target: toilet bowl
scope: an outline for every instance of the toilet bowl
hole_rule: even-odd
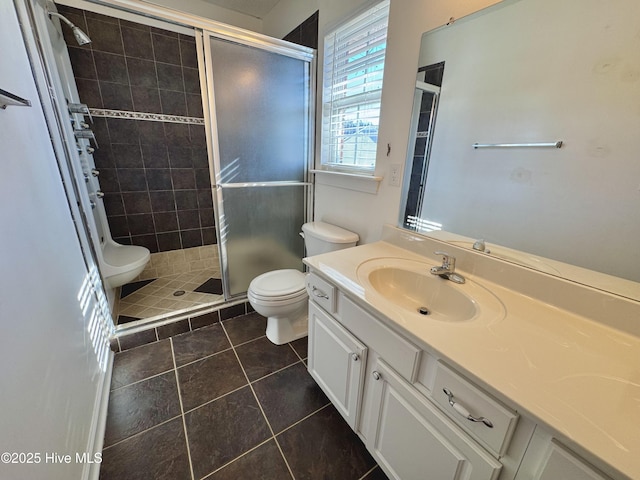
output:
[[[100,268],[104,280],[108,288],[116,288],[130,282],[138,276],[144,269],[150,258],[150,251],[144,247],[132,245],[122,245],[117,243],[108,237],[101,246],[101,258],[99,258]]]
[[[256,277],[251,281],[247,293],[248,300],[256,312],[267,318],[267,325],[266,336],[272,342],[279,345],[290,342],[307,335],[308,331],[307,303],[308,297],[305,286],[305,274],[298,270],[292,269],[282,269],[264,273]],[[302,226],[303,233],[307,255],[316,255],[355,246],[359,238],[357,234],[323,222],[310,222]]]
[[[271,342],[280,345],[302,337],[307,334],[307,294],[305,288],[305,276],[302,272],[292,269],[284,269],[265,273],[255,278],[250,284],[248,292],[248,300],[256,312],[267,318],[266,336]]]

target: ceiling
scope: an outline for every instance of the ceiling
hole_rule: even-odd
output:
[[[247,15],[261,19],[280,1],[278,0],[204,0],[205,2]]]

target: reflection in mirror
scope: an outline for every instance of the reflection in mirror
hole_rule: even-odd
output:
[[[433,132],[444,68],[444,61],[437,64],[421,67],[418,71],[414,96],[414,102],[412,120],[410,129],[411,135],[409,142],[409,151],[407,161],[410,174],[405,177],[404,195],[402,204],[405,208],[401,220],[402,225],[406,228],[415,229],[421,225],[420,214],[430,155],[432,140],[431,132]]]
[[[640,127],[640,55],[640,30],[634,19],[640,18],[640,2],[629,0],[602,2],[598,0],[508,0],[422,36],[419,67],[447,63],[437,106],[437,123],[431,118],[424,150],[418,133],[423,102],[415,103],[400,221],[402,226],[471,248],[477,239],[484,239],[490,255],[640,300],[640,187],[640,144],[636,138]],[[513,147],[473,149],[473,144],[513,144],[552,143],[562,140],[562,148]]]

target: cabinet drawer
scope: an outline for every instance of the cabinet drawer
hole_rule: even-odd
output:
[[[393,368],[407,380],[412,382],[416,371],[421,350],[401,337],[340,293],[340,322],[371,349],[375,351]]]
[[[306,286],[309,298],[322,307],[326,311],[333,314],[336,310],[336,288],[332,285],[315,274],[311,273],[306,276]]]
[[[487,394],[440,362],[438,361],[432,394],[435,401],[451,418],[497,456],[503,455],[506,451],[518,419],[518,414]],[[481,421],[473,421],[465,417],[467,412],[471,416],[477,419],[483,417],[489,421],[492,427],[490,427]],[[444,392],[445,388],[451,395],[451,401],[455,406],[451,405],[449,396]]]

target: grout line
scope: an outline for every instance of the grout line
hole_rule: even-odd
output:
[[[301,357],[301,356],[292,345],[290,341],[288,344],[292,349],[298,358],[304,363],[304,358]]]
[[[212,403],[217,400],[221,399],[247,387],[250,384],[245,384],[233,390],[219,396],[215,398],[209,400],[189,410],[185,411],[185,414],[190,413],[202,407]]]
[[[173,347],[173,340],[170,336],[170,343],[172,355],[173,365],[175,375],[181,414],[186,444],[188,458],[190,471],[192,480],[196,480],[195,479],[192,460],[191,456],[190,447],[187,429],[184,409],[182,397],[180,389],[180,384],[176,365],[175,354]]]
[[[91,53],[92,62],[98,85],[98,91],[100,98],[101,105],[104,106],[104,101],[103,97],[102,88],[100,84],[100,79],[97,72],[97,66],[95,61],[95,57],[94,53],[99,50],[94,50],[93,43],[89,43],[88,49]],[[89,31],[89,27],[86,14],[86,10],[82,9],[82,15],[84,20],[84,24]],[[109,142],[111,145],[110,133],[109,131]],[[107,123],[105,119],[105,126]],[[123,46],[123,52],[124,50],[124,44]],[[108,125],[107,130],[108,132]]]
[[[250,384],[254,384],[262,380],[281,372],[299,363],[304,363],[299,360],[296,360],[296,361],[281,368],[263,376],[257,379],[250,382]]]
[[[200,480],[205,480],[224,468],[233,463],[252,452],[271,441],[272,441],[272,438],[269,438],[254,447],[243,453],[237,457],[226,463],[215,470],[209,473],[204,477]]]
[[[176,363],[176,368],[182,368],[186,366],[194,364],[203,360],[214,356],[223,353],[227,352],[233,348],[231,347],[227,348],[225,348],[225,349],[199,358],[197,359],[181,365],[179,366],[178,367]],[[174,337],[169,337],[172,338]]]
[[[361,477],[357,480],[362,480],[366,479],[367,476],[377,468],[378,468],[378,464],[376,463],[377,464],[368,471]]]
[[[156,374],[154,374],[144,378],[125,385],[123,385],[114,389],[110,390],[111,393],[130,386],[138,384],[147,380],[161,376],[166,374],[175,368],[171,368],[169,369]]]
[[[250,343],[263,338],[266,338],[266,335],[262,335],[262,336],[257,337],[247,341],[235,345],[234,346],[229,337],[230,342],[234,348],[238,347],[243,346]],[[225,328],[225,332],[226,334],[226,330]]]
[[[321,407],[304,417],[279,432],[278,432],[276,436],[278,436],[285,432],[304,421],[317,413],[330,406],[331,402],[329,401],[327,404]]]
[[[182,416],[179,414],[158,424],[146,429],[131,435],[117,442],[107,446],[102,449],[106,450],[118,445],[128,440],[139,436],[145,433],[157,428],[170,422]]]
[[[275,434],[271,425],[269,421],[250,381],[243,365],[242,364],[234,346],[233,345],[223,325],[223,331],[227,337],[232,346],[233,351],[241,367],[243,373],[248,383],[252,393],[258,406],[269,429],[277,447],[290,474],[292,479],[295,480],[295,477],[289,464],[283,452],[281,447],[276,438]]]

